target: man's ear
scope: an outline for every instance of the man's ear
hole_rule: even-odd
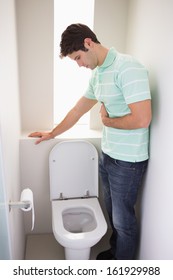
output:
[[[91,38],[85,38],[84,41],[84,47],[88,49],[88,48],[92,47],[92,45],[93,43]]]

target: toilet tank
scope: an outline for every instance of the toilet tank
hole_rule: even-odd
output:
[[[49,164],[50,186],[50,199],[52,200],[65,198],[79,198],[87,196],[94,196],[98,197],[98,154],[96,149],[93,144],[86,141],[80,140],[74,141],[63,141],[55,145],[51,151],[49,157]]]

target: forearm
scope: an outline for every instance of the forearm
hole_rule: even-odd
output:
[[[103,103],[100,111],[101,115],[101,118],[104,125],[110,127],[120,129],[125,129],[129,130],[132,129],[147,128],[150,124],[152,117],[151,105],[151,101],[149,100],[145,100],[145,101],[134,103],[129,105],[130,111],[132,112],[127,115],[120,117],[110,118],[108,113],[107,112],[105,107]]]
[[[111,118],[107,116],[104,116],[102,119],[102,121],[105,126],[120,129],[126,129],[128,130],[141,128],[146,126],[142,123],[142,121],[135,118],[130,114],[122,117]]]
[[[64,119],[50,132],[52,136],[52,138],[53,138],[59,135],[68,130],[75,125],[80,118],[81,116],[77,109],[74,106],[74,108],[70,110]]]
[[[91,100],[87,98],[83,97],[76,103],[76,104],[68,113],[61,123],[56,126],[52,131],[51,133],[53,137],[53,138],[58,135],[66,131],[75,125],[79,119],[93,107],[97,102],[96,100]]]
[[[29,133],[29,137],[36,137],[40,138],[34,143],[37,144],[38,144],[42,142],[42,141],[49,140],[64,132],[69,129],[77,122],[81,115],[79,113],[74,107],[73,109],[69,111],[69,112],[61,123],[56,126],[52,131],[46,132],[34,132],[30,134]]]
[[[30,134],[29,133],[29,137],[39,137],[39,139],[34,143],[38,144],[43,141],[51,139],[61,134],[69,129],[76,124],[79,119],[95,105],[97,101],[95,100],[91,100],[84,97],[82,97],[77,103],[68,113],[64,119],[51,131],[47,132],[34,132]]]

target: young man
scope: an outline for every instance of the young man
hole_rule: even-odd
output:
[[[100,163],[100,172],[103,183],[105,204],[108,212],[112,229],[112,235],[110,239],[110,249],[99,254],[97,259],[134,259],[138,236],[137,224],[134,207],[137,199],[137,194],[148,163],[149,126],[151,121],[151,101],[148,77],[146,69],[136,60],[128,55],[121,54],[113,48],[108,49],[99,42],[96,36],[86,25],[80,24],[72,24],[63,32],[60,45],[61,49],[61,58],[68,56],[72,60],[76,61],[78,65],[93,70],[89,85],[84,95],[68,113],[62,122],[49,132],[35,132],[28,135],[31,137],[39,137],[36,143],[53,138],[71,128],[79,119],[83,115],[87,112],[99,101],[101,105],[100,113],[103,124],[102,151],[102,157]]]

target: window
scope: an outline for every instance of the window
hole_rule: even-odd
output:
[[[82,23],[87,25],[93,30],[94,12],[94,0],[65,0],[61,1],[57,0],[54,0],[54,123],[56,124],[60,122],[65,116],[70,109],[74,106],[77,101],[84,93],[87,87],[89,79],[91,75],[91,70],[83,68],[79,68],[77,64],[73,61],[66,57],[62,59],[59,58],[60,50],[59,46],[61,39],[61,33],[65,30],[67,26],[73,23]],[[83,116],[79,122],[81,124],[89,124],[89,113]]]

